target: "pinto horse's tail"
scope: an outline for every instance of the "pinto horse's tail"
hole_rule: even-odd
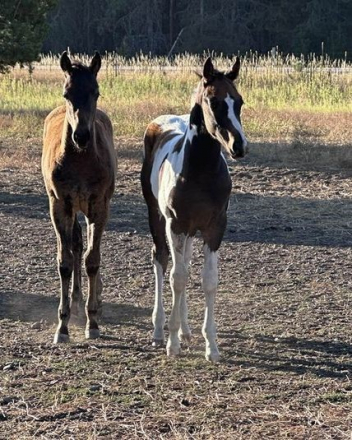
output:
[[[147,128],[144,135],[144,160],[149,161],[152,159],[154,148],[156,144],[156,141],[158,137],[162,131],[160,126],[156,123],[155,122],[151,122],[147,127]]]

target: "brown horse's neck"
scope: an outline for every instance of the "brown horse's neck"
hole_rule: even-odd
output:
[[[68,121],[67,115],[66,113],[64,120],[61,143],[61,150],[62,154],[67,153],[65,152],[72,151],[79,152],[77,147],[74,144],[72,137],[72,129]],[[96,134],[95,123],[93,123],[91,132],[91,136],[87,148],[83,151],[90,152],[97,152],[96,141]]]

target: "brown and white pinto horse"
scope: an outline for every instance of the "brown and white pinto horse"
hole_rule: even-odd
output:
[[[58,267],[61,283],[61,297],[58,312],[59,323],[54,338],[54,343],[69,341],[68,323],[71,311],[78,314],[78,309],[83,300],[81,289],[82,230],[76,216],[79,211],[84,213],[87,223],[88,244],[85,256],[85,265],[88,278],[88,296],[86,304],[87,320],[85,338],[96,338],[100,336],[97,319],[101,309],[101,300],[102,284],[100,276],[100,244],[105,225],[108,219],[109,205],[114,189],[116,173],[116,157],[114,149],[112,125],[107,115],[96,107],[99,94],[99,89],[96,77],[101,65],[101,57],[97,52],[88,67],[78,62],[72,62],[65,51],[60,58],[60,65],[65,74],[64,95],[66,106],[61,106],[52,111],[45,120],[42,160],[42,171],[49,200],[51,218],[57,236],[58,256]],[[71,298],[69,302],[69,288],[72,272],[73,276]]]
[[[218,283],[217,252],[223,237],[227,221],[226,213],[231,189],[231,180],[226,161],[221,151],[222,146],[233,158],[243,157],[246,151],[247,142],[241,126],[240,114],[243,101],[232,81],[237,78],[240,68],[240,61],[238,57],[230,73],[223,73],[215,70],[209,57],[203,66],[203,74],[194,96],[190,115],[178,116],[167,115],[159,117],[150,123],[146,130],[144,140],[145,155],[141,175],[143,194],[148,206],[150,228],[154,243],[152,254],[156,284],[153,317],[154,330],[153,345],[163,344],[165,316],[162,298],[163,280],[167,266],[168,254],[167,238],[170,246],[173,264],[170,274],[170,282],[173,296],[172,309],[168,324],[169,330],[169,337],[167,345],[167,355],[176,355],[180,353],[180,337],[188,342],[191,335],[187,319],[187,309],[185,289],[192,252],[193,237],[199,230],[204,241],[204,267],[202,271],[202,285],[205,295],[206,305],[204,323],[202,330],[206,343],[206,359],[217,362],[219,355],[216,340],[216,330],[214,318],[214,304]]]

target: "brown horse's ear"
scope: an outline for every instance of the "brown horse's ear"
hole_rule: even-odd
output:
[[[89,67],[90,71],[95,75],[96,77],[101,67],[101,57],[99,53],[99,52],[96,51],[94,56]]]
[[[70,59],[68,56],[67,51],[64,51],[61,56],[60,59],[60,66],[62,70],[66,73],[70,74],[72,71],[72,64]]]
[[[240,67],[240,58],[238,57],[236,57],[236,61],[232,68],[232,69],[230,72],[226,73],[226,77],[233,81],[237,78],[239,73]]]
[[[203,69],[203,76],[207,83],[214,79],[215,74],[214,73],[214,68],[211,59],[211,57],[208,57],[204,64]]]

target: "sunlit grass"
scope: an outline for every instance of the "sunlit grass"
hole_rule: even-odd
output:
[[[259,117],[263,111],[288,111],[320,113],[352,112],[352,68],[344,60],[332,61],[327,58],[315,58],[305,59],[294,57],[259,57],[255,54],[250,54],[243,58],[238,87],[244,98],[245,102],[243,122],[249,136],[260,137],[270,129],[286,133],[287,127],[280,123],[271,129],[266,120]],[[99,75],[101,96],[99,104],[110,115],[117,136],[141,137],[148,122],[160,114],[171,113],[180,114],[189,112],[191,95],[198,80],[194,70],[201,71],[204,57],[188,54],[177,56],[172,62],[164,57],[154,58],[142,55],[128,60],[115,54],[107,54],[104,58],[103,67]],[[41,63],[35,66],[34,74],[30,77],[27,71],[15,69],[9,74],[0,76],[0,122],[1,136],[21,138],[40,138],[45,115],[52,109],[64,103],[62,95],[63,74],[59,68],[59,60],[57,56],[47,56],[42,58]],[[225,70],[230,68],[235,59],[221,56],[214,58],[214,64],[220,69]],[[87,63],[89,58],[85,55],[78,57]],[[246,114],[251,114],[251,120],[246,120]]]

